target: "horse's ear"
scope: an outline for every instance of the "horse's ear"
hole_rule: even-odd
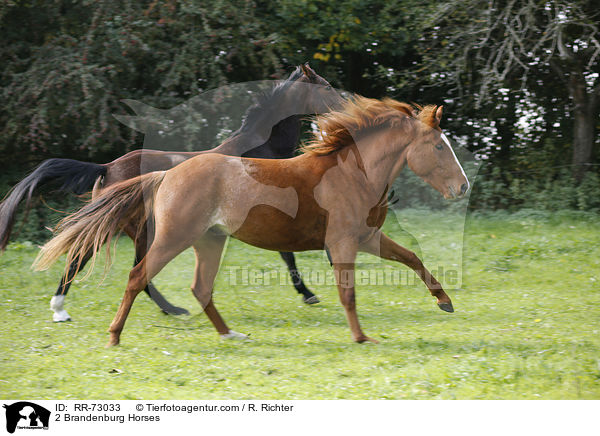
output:
[[[438,125],[441,122],[443,110],[443,105],[440,105],[435,112],[435,117],[437,120]]]
[[[310,78],[314,77],[315,74],[311,67],[309,65],[307,61],[305,64],[301,64],[300,66],[305,76],[309,77]]]

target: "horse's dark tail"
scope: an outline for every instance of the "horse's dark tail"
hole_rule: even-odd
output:
[[[58,190],[72,192],[76,194],[81,194],[91,190],[98,177],[105,175],[107,168],[103,165],[68,159],[56,159],[45,160],[31,173],[24,179],[12,188],[8,195],[0,205],[0,250],[4,250],[7,246],[14,223],[18,205],[26,198],[26,208],[29,209],[34,191],[39,187],[53,183],[58,184]]]

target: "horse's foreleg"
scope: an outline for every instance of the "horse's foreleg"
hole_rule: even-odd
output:
[[[196,256],[196,266],[192,291],[194,295],[202,307],[205,313],[221,337],[227,339],[247,339],[247,336],[234,331],[229,328],[215,307],[212,296],[214,285],[214,281],[218,272],[221,256],[226,239],[226,236],[218,235],[205,235],[198,243],[194,244],[194,248]]]
[[[67,294],[73,280],[79,270],[83,269],[91,257],[91,251],[84,256],[79,265],[79,260],[77,257],[70,265],[67,274],[62,276],[58,287],[50,303],[50,307],[53,312],[53,322],[61,322],[70,321],[71,317],[64,308],[64,300]]]
[[[344,308],[354,341],[361,343],[368,341],[376,343],[379,342],[365,335],[360,326],[356,309],[356,302],[354,281],[355,277],[355,269],[354,260],[356,256],[356,245],[352,243],[341,244],[336,247],[328,247],[332,260],[334,272],[339,294],[340,300]]]
[[[359,247],[360,251],[366,252],[388,260],[398,261],[408,266],[418,275],[428,288],[432,296],[436,297],[438,306],[443,310],[447,312],[453,312],[454,310],[450,299],[443,289],[441,285],[423,264],[423,263],[415,253],[399,245],[382,232],[378,232],[368,241]]]
[[[298,271],[296,266],[294,253],[290,252],[280,252],[280,254],[287,266],[292,280],[293,285],[299,294],[303,295],[303,302],[307,304],[315,304],[320,302],[317,296],[312,293],[305,285],[299,272]]]

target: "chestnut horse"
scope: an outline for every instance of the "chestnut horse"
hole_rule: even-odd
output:
[[[259,102],[248,110],[242,126],[218,147],[206,151],[194,152],[179,152],[151,150],[135,150],[111,162],[102,165],[65,159],[51,159],[43,163],[26,178],[13,188],[12,192],[0,206],[0,249],[4,249],[8,242],[19,202],[26,198],[28,206],[33,192],[42,185],[54,182],[62,183],[61,190],[70,190],[81,193],[91,190],[96,180],[101,182],[95,187],[106,188],[114,184],[149,172],[169,169],[182,162],[203,153],[218,153],[235,156],[276,159],[290,158],[294,156],[301,131],[301,119],[305,114],[322,113],[339,103],[341,97],[326,80],[317,74],[307,63],[297,67],[290,76],[260,98]],[[90,253],[85,253],[82,258],[75,260],[63,276],[51,302],[54,322],[65,321],[71,318],[64,308],[64,300],[76,272],[84,266],[90,257]],[[279,252],[287,265],[295,288],[306,304],[317,304],[320,300],[305,285],[296,267],[295,258],[293,252]],[[188,313],[187,310],[171,305],[150,282],[144,289],[165,313],[177,314]],[[134,226],[125,227],[125,232],[135,241],[136,255],[134,265],[145,256],[148,244],[144,226],[136,238]]]
[[[109,345],[117,345],[128,314],[136,296],[159,271],[176,256],[191,245],[194,249],[197,261],[192,291],[220,335],[245,337],[229,329],[213,303],[212,292],[224,244],[228,235],[259,248],[280,251],[327,250],[333,265],[341,302],[344,307],[354,342],[375,341],[363,333],[357,316],[354,283],[354,262],[359,251],[404,263],[419,275],[443,311],[454,312],[449,297],[415,254],[395,243],[380,230],[387,214],[387,192],[396,176],[405,165],[448,199],[464,196],[470,185],[449,143],[439,128],[443,107],[429,106],[420,109],[391,99],[375,100],[358,96],[342,104],[342,109],[317,117],[319,132],[300,156],[283,160],[250,159],[211,154],[195,157],[168,171],[155,172],[111,186],[95,200],[61,222],[56,236],[43,247],[34,265],[39,270],[47,268],[63,253],[70,262],[92,251],[94,258],[100,247],[131,222],[140,223],[150,216],[154,223],[154,239],[145,257],[131,271],[123,300],[111,325]]]

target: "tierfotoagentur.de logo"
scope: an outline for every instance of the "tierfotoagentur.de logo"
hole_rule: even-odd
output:
[[[43,407],[31,402],[22,401],[8,405],[4,405],[6,417],[6,429],[10,434],[14,433],[16,429],[23,430],[43,429],[47,430],[49,426],[50,411]]]

